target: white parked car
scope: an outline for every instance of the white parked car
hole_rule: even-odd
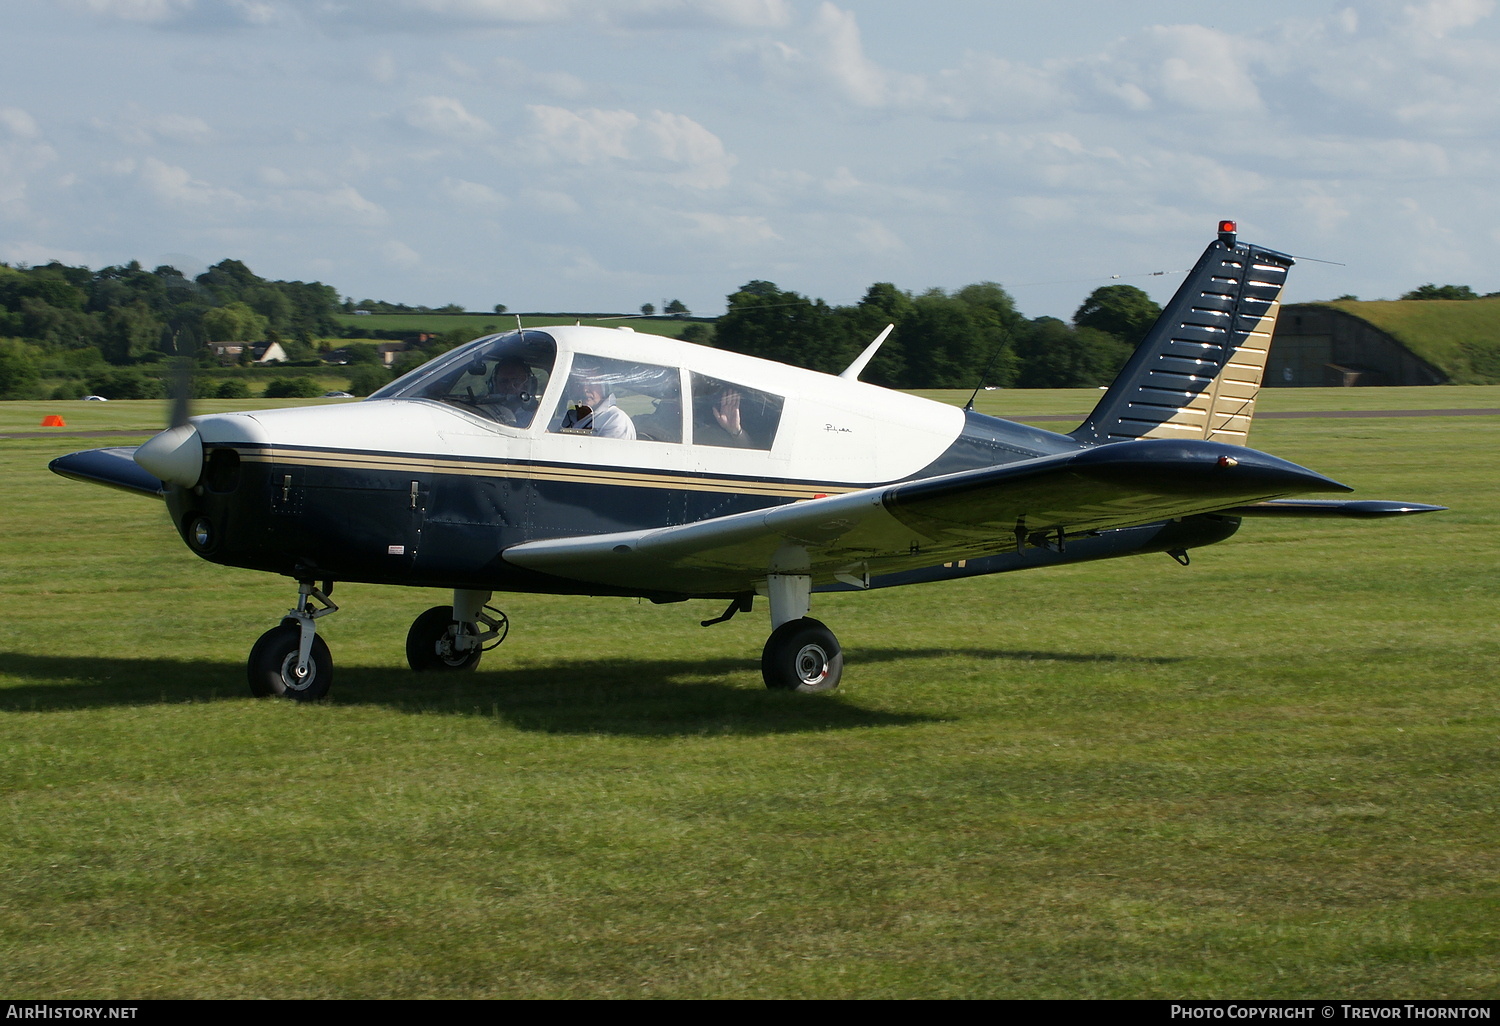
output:
[[[87,396],[81,397],[82,401],[109,401],[106,397],[95,395],[85,395]]]

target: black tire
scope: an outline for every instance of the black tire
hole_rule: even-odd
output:
[[[767,687],[776,690],[791,690],[803,693],[821,693],[831,691],[838,686],[843,668],[842,650],[834,634],[820,621],[809,617],[784,623],[774,631],[765,645],[762,658],[762,674]]]
[[[411,669],[418,672],[441,671],[445,672],[472,671],[477,667],[483,651],[477,647],[462,653],[441,654],[438,645],[445,641],[451,642],[457,634],[458,624],[453,617],[453,606],[438,606],[429,609],[415,619],[409,631],[406,643],[406,654]]]
[[[301,638],[300,626],[294,621],[286,621],[261,636],[250,651],[247,667],[251,693],[257,697],[282,697],[300,701],[316,701],[325,697],[332,686],[333,662],[327,645],[320,636],[314,636],[306,676],[299,678],[296,674]]]

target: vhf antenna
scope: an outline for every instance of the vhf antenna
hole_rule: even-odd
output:
[[[1004,339],[998,341],[975,389],[962,409],[966,411],[972,411],[977,392],[983,387],[988,375],[1004,344]]]

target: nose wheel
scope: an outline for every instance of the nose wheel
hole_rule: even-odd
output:
[[[299,585],[298,603],[277,626],[261,636],[252,648],[247,664],[248,681],[251,693],[257,697],[282,697],[300,701],[316,701],[326,696],[332,684],[333,663],[328,646],[316,633],[316,619],[338,610],[326,594],[332,590],[332,582],[326,582],[320,591],[311,581],[301,581]]]
[[[326,696],[332,684],[333,664],[328,647],[321,637],[314,636],[308,658],[304,664],[301,660],[301,627],[295,624],[283,624],[265,633],[252,648],[248,662],[248,674],[251,693],[257,697],[282,697],[302,701],[315,701]]]

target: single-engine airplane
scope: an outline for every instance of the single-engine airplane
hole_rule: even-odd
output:
[[[767,687],[819,693],[838,686],[844,658],[833,632],[809,614],[813,593],[878,588],[1160,551],[1186,565],[1190,549],[1228,539],[1246,516],[1390,516],[1443,509],[1415,503],[1288,498],[1351,488],[1245,445],[1291,256],[1238,242],[1234,222],[1220,222],[1220,231],[1083,425],[1063,435],[859,382],[889,328],[836,376],[619,328],[560,326],[488,335],[441,355],[356,404],[188,417],[184,405],[169,428],[137,448],[96,449],[56,458],[49,466],[62,475],[161,497],[190,550],[209,561],[286,575],[299,583],[296,604],[249,652],[251,692],[313,701],[329,693],[334,664],[316,622],[334,610],[333,581],[452,588],[453,602],[417,616],[406,639],[408,662],[417,671],[470,670],[509,630],[504,614],[487,605],[495,591],[729,601],[720,622],[766,598],[772,627],[760,664]]]

